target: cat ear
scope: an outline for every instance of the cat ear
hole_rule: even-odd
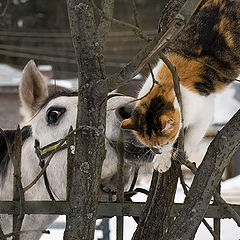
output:
[[[128,118],[128,119],[123,120],[121,124],[121,128],[128,130],[133,130],[137,131],[137,127],[135,123],[132,118]]]
[[[172,126],[174,122],[174,120],[166,115],[163,115],[160,120],[161,120],[162,130],[163,131],[165,131],[172,127]]]

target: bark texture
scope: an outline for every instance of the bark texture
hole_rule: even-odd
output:
[[[102,165],[105,155],[105,141],[104,136],[106,107],[107,87],[102,64],[103,60],[100,44],[97,37],[97,28],[95,24],[93,11],[84,1],[78,0],[67,0],[69,20],[74,48],[78,65],[79,91],[77,126],[83,126],[82,130],[76,133],[76,146],[75,157],[73,162],[72,183],[69,196],[70,212],[67,216],[67,223],[64,235],[64,239],[69,240],[87,240],[94,239],[94,233],[96,216],[98,204],[97,205]]]
[[[170,214],[172,206],[174,202],[174,196],[175,196],[178,179],[179,171],[180,164],[177,162],[173,162],[171,167],[168,171],[163,174],[159,174],[158,172],[154,172],[150,189],[148,198],[144,210],[141,215],[139,223],[135,232],[132,239],[135,240],[146,240],[144,239],[152,240],[156,240],[160,239],[169,227],[171,221]]]
[[[221,179],[221,177],[225,168],[230,162],[232,157],[239,148],[240,146],[240,109],[234,116],[218,134],[210,145],[202,163],[201,164],[198,169],[188,194],[185,199],[183,207],[168,231],[162,238],[164,240],[179,240],[194,239],[195,234],[207,210],[210,201]]]

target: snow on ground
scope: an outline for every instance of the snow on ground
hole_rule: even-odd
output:
[[[235,96],[236,95],[236,91],[239,91],[239,88],[240,84],[237,82],[235,82],[228,87],[222,92],[218,94],[216,94],[215,101],[215,105],[214,114],[213,123],[224,124],[235,114],[240,107],[240,103]]]
[[[18,69],[12,67],[6,64],[0,64],[0,85],[3,86],[7,85],[8,86],[14,86],[18,85],[21,77],[22,71]]]
[[[230,219],[222,219],[221,222],[221,240],[240,240],[240,229],[234,221]],[[222,192],[227,193],[233,190],[238,192],[240,197],[240,175],[236,177],[222,182]],[[124,240],[130,240],[135,230],[137,225],[134,220],[130,217],[124,217]],[[51,235],[43,235],[42,240],[63,240],[63,235],[64,229],[50,229]],[[199,228],[195,237],[195,240],[211,240],[213,239],[211,235],[202,223]],[[110,219],[110,240],[116,240],[116,217]],[[175,202],[182,203],[184,199],[184,194],[182,188],[180,184],[178,184],[177,192],[176,195]],[[136,202],[142,202],[146,201],[146,196],[143,194],[138,194],[132,198]],[[137,187],[148,188],[149,183],[142,181]],[[102,231],[96,231],[95,236],[95,240],[102,237]],[[61,222],[65,221],[65,217],[61,216],[56,222]],[[207,219],[208,223],[213,227],[213,219]],[[97,224],[99,224],[101,220],[97,220]]]

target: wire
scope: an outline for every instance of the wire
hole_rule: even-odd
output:
[[[31,47],[25,46],[20,46],[12,45],[0,44],[0,49],[8,50],[19,51],[27,52],[35,54],[50,54],[56,56],[60,56],[64,57],[75,58],[75,55],[74,50],[72,47],[62,48],[59,47],[57,48],[53,46],[52,47],[43,47],[35,46]]]
[[[43,60],[51,62],[65,63],[74,64],[74,65],[76,64],[76,60],[71,59],[67,58],[56,57],[44,56],[40,56],[32,54],[27,53],[11,52],[13,51],[0,50],[0,55],[2,55],[14,57],[18,57],[32,59]]]

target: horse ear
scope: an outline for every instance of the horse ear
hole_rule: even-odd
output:
[[[121,124],[121,128],[128,130],[133,130],[137,131],[137,126],[132,118],[128,118],[128,119],[123,120]]]
[[[48,91],[47,84],[42,75],[38,69],[34,61],[30,60],[25,67],[23,71],[22,76],[19,87],[19,94],[22,105],[22,108],[26,111],[22,114],[25,116],[27,114],[31,116],[44,99],[48,96]]]

